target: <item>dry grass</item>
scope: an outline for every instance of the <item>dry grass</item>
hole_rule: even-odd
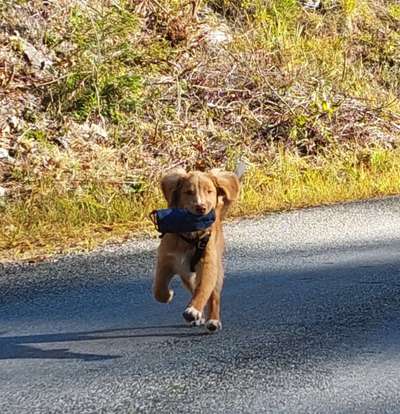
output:
[[[162,171],[178,165],[191,169],[205,169],[216,166],[232,169],[238,157],[246,156],[253,166],[247,177],[241,202],[232,215],[259,214],[275,210],[397,193],[400,126],[400,55],[399,10],[395,3],[383,0],[371,1],[325,0],[323,9],[316,11],[305,10],[297,0],[274,1],[203,0],[194,14],[190,2],[177,0],[167,2],[151,0],[85,1],[65,0],[47,5],[38,0],[18,1],[5,0],[0,7],[0,146],[9,149],[15,162],[0,164],[0,177],[9,194],[0,213],[0,224],[5,231],[0,236],[1,259],[42,255],[70,248],[90,248],[106,239],[122,237],[148,229],[147,211],[161,203],[159,193],[153,189]],[[41,70],[28,61],[23,48],[27,41],[53,63]]]
[[[148,217],[150,211],[164,204],[157,186],[152,186],[140,194],[134,193],[128,194],[111,186],[107,186],[101,183],[83,186],[79,193],[60,193],[54,184],[44,183],[29,198],[13,203],[6,208],[0,219],[0,225],[3,231],[0,241],[0,261],[42,258],[52,254],[75,250],[86,250],[91,249],[105,241],[122,241],[133,235],[146,233],[155,235],[155,231]],[[231,217],[253,216],[282,210],[400,193],[400,152],[387,150],[380,148],[367,149],[333,153],[316,162],[283,150],[277,153],[273,161],[269,160],[258,166],[249,168],[244,180],[241,198],[232,212]]]

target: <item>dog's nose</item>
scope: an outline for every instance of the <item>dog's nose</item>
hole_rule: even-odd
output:
[[[195,206],[196,212],[200,214],[204,214],[206,212],[206,208],[204,204],[199,204]]]

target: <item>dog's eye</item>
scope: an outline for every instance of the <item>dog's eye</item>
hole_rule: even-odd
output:
[[[208,193],[209,194],[213,193],[213,190],[209,190],[207,191]]]
[[[194,191],[190,190],[187,190],[185,193],[188,195],[194,195]]]

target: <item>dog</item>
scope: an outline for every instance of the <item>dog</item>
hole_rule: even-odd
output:
[[[164,303],[171,303],[174,293],[168,286],[174,275],[179,275],[183,284],[189,291],[192,297],[183,313],[184,319],[193,326],[205,325],[208,331],[212,332],[222,329],[220,310],[220,299],[224,276],[223,263],[224,240],[222,222],[228,210],[239,196],[240,186],[239,176],[234,173],[214,169],[208,172],[195,171],[188,173],[183,169],[179,168],[171,171],[161,178],[161,189],[169,208],[183,208],[196,215],[207,215],[213,208],[215,212],[215,221],[208,229],[184,234],[166,233],[162,238],[158,249],[157,262],[153,287],[154,298],[158,301]]]

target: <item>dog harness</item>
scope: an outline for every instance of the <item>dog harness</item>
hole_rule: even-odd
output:
[[[194,254],[191,259],[190,264],[190,270],[191,272],[195,272],[195,267],[198,263],[202,257],[209,241],[211,234],[210,232],[206,232],[204,235],[194,238],[189,238],[181,234],[178,234],[179,237],[189,244],[195,247],[195,251]]]

